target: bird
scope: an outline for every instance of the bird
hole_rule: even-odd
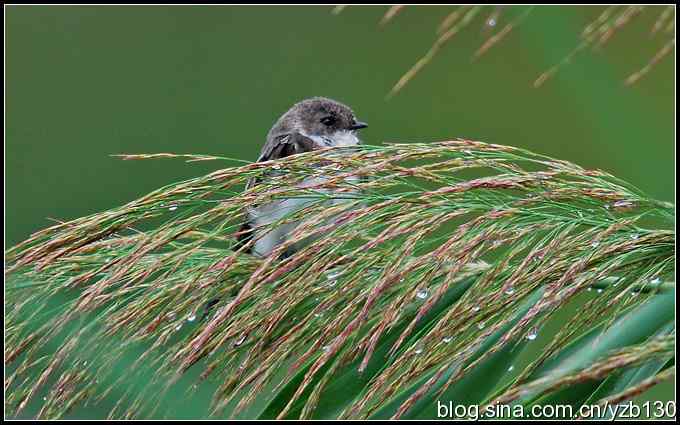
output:
[[[275,122],[268,134],[256,162],[263,162],[330,147],[352,147],[362,144],[356,132],[367,127],[367,123],[357,120],[351,108],[341,102],[325,97],[312,97],[296,103]],[[272,223],[309,205],[310,199],[291,198],[245,208],[245,219],[236,235],[236,243],[232,249],[262,258],[266,257],[287,240],[299,222],[289,222],[273,227]],[[210,299],[204,306],[203,321],[207,319],[222,297]],[[287,259],[306,244],[298,243],[293,246],[289,246],[280,258]],[[250,178],[246,185],[246,190],[253,188],[267,176],[258,178]],[[322,182],[322,178],[303,179],[302,186]],[[339,199],[330,203],[343,202]],[[307,238],[306,243],[312,242]]]
[[[350,147],[360,145],[361,141],[358,137],[357,131],[367,127],[367,123],[358,120],[350,107],[338,101],[324,97],[312,97],[296,103],[276,121],[268,133],[257,162],[269,161],[316,150],[333,147]],[[240,249],[258,257],[266,257],[279,246],[287,241],[299,222],[288,222],[275,226],[271,224],[303,208],[313,202],[308,199],[290,198],[246,208],[244,221],[237,235],[236,249]],[[289,246],[282,255],[283,259],[288,257],[307,244],[296,243],[295,246]],[[323,181],[322,177],[303,179],[301,186],[312,185]],[[251,178],[246,185],[247,190],[260,183],[267,176],[259,178]]]

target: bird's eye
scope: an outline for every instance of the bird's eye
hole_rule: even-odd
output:
[[[336,120],[336,118],[332,116],[325,116],[327,117],[323,117],[320,122],[325,125],[328,126],[335,124]]]

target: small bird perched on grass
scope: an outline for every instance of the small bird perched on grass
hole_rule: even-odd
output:
[[[320,97],[314,97],[297,103],[281,116],[270,130],[257,162],[279,159],[292,155],[330,147],[355,146],[361,143],[356,134],[357,130],[367,127],[366,123],[357,120],[353,112],[348,106],[331,99]],[[309,205],[314,200],[299,198],[291,198],[260,205],[246,207],[246,219],[237,235],[237,242],[234,248],[261,257],[267,256],[288,239],[299,223],[289,222],[274,227],[269,225]],[[210,312],[221,299],[215,298],[206,303],[203,321],[207,318]],[[287,248],[282,257],[288,257],[301,248],[300,243]],[[312,185],[323,182],[323,178],[311,178],[303,179],[302,185]],[[250,180],[246,187],[246,191],[261,182],[263,178]],[[330,203],[342,202],[339,198]]]
[[[357,120],[352,110],[347,106],[337,101],[321,97],[314,97],[295,104],[283,115],[278,120],[269,132],[257,162],[279,159],[292,155],[330,147],[356,146],[361,143],[357,135],[357,130],[367,127],[366,123]],[[291,198],[251,207],[246,210],[246,220],[238,234],[237,249],[254,240],[248,251],[253,254],[262,257],[266,256],[288,239],[298,223],[288,222],[272,228],[268,225],[298,211],[311,203],[310,199]],[[304,180],[301,186],[312,185],[324,181],[318,177]],[[299,246],[286,249],[284,257],[291,255]],[[252,178],[245,189],[251,188],[260,181]]]

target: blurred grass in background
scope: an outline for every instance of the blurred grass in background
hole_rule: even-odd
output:
[[[577,46],[582,28],[602,11],[603,7],[539,7],[503,41],[472,64],[472,55],[486,37],[475,24],[453,38],[430,64],[393,99],[383,100],[392,86],[432,44],[437,27],[451,7],[408,7],[381,29],[378,25],[387,7],[350,7],[335,17],[327,7],[110,7],[9,7],[6,12],[6,247],[11,246],[51,223],[46,218],[71,219],[125,203],[163,185],[209,172],[222,165],[211,163],[184,164],[178,161],[121,161],[108,155],[119,153],[163,152],[217,154],[254,161],[272,123],[295,101],[318,94],[347,102],[370,127],[362,133],[371,145],[387,141],[431,141],[461,137],[522,147],[591,168],[600,168],[630,182],[657,199],[674,200],[674,63],[669,57],[634,87],[624,87],[623,79],[646,64],[664,41],[648,37],[658,13],[643,13],[599,51],[582,53],[540,89],[531,88],[534,79]],[[654,388],[645,397],[670,397],[671,383]]]

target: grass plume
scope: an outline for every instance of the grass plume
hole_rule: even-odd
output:
[[[512,147],[467,140],[452,140],[435,143],[393,144],[352,149],[326,149],[273,161],[234,166],[164,187],[122,206],[46,228],[6,252],[6,409],[18,416],[34,403],[41,418],[61,418],[79,406],[116,394],[117,403],[108,414],[113,418],[156,417],[158,405],[173,387],[185,385],[189,394],[213,383],[212,403],[205,417],[417,417],[436,395],[452,395],[490,364],[507,366],[560,310],[573,303],[585,307],[549,339],[542,354],[506,379],[496,371],[480,382],[492,383],[477,403],[508,399],[539,387],[541,397],[582,381],[602,380],[613,374],[608,361],[630,369],[668,355],[675,332],[657,334],[674,316],[667,297],[674,295],[674,205],[649,198],[638,189],[601,170],[593,170]],[[301,220],[291,239],[263,260],[233,249],[244,206],[300,196],[314,201],[307,208],[279,221]],[[553,368],[568,347],[581,347],[586,333],[589,354],[606,342],[600,357],[590,357],[559,373]],[[227,160],[214,155],[122,155],[125,160],[174,157],[189,160]],[[317,236],[317,240],[284,260],[278,259],[290,244]],[[315,186],[298,186],[310,174],[329,177]],[[621,327],[619,317],[626,317],[627,340],[610,334]],[[147,376],[145,388],[129,388],[127,381]],[[244,190],[247,179],[268,176],[261,184]],[[135,360],[122,369],[116,366],[132,352]],[[658,382],[656,371],[638,386]],[[644,306],[652,306],[657,314],[649,318]],[[345,199],[329,207],[327,200]]]

